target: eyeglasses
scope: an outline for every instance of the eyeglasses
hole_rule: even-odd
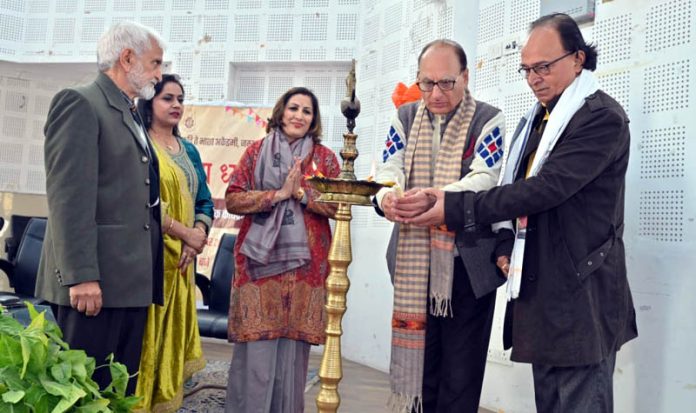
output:
[[[441,91],[449,91],[453,89],[457,79],[445,79],[437,81],[428,80],[420,81],[416,82],[419,89],[424,92],[432,92],[434,88],[437,84]]]
[[[550,67],[554,64],[568,56],[576,53],[574,50],[573,52],[569,52],[554,60],[547,63],[540,64],[530,67],[521,66],[518,71],[524,78],[528,78],[531,71],[540,76],[547,76],[550,72]]]

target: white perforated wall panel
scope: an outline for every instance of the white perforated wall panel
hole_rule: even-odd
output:
[[[271,14],[268,18],[267,34],[266,38],[270,41],[288,41],[292,40],[293,34],[293,26],[294,16],[286,14]]]
[[[253,42],[259,40],[259,15],[235,15],[235,35],[234,40],[237,42]]]
[[[142,0],[141,5],[141,9],[144,11],[163,11],[165,8],[165,0]]]
[[[53,3],[55,3],[55,11],[58,13],[74,13],[77,9],[77,2],[73,0],[57,0]],[[128,4],[132,2],[132,0],[126,0],[122,3]],[[116,2],[119,3],[121,2]]]
[[[230,96],[230,100],[272,107],[280,96],[292,86],[306,86],[314,92],[319,101],[324,133],[323,139],[327,145],[337,152],[342,145],[342,138],[336,138],[333,134],[336,130],[335,121],[342,116],[337,104],[345,93],[345,77],[350,67],[346,64],[304,64],[300,66],[288,66],[280,64],[266,64],[261,66],[255,65],[243,65],[233,68],[233,81]]]
[[[205,35],[207,41],[212,42],[224,42],[227,40],[228,26],[228,16],[205,16],[203,20],[203,31]]]
[[[160,33],[164,32],[164,17],[159,15],[148,15],[140,17],[140,23],[150,27]],[[107,29],[105,27],[100,31],[102,32]],[[91,43],[94,44],[94,42]]]
[[[194,26],[194,18],[191,16],[185,16],[178,15],[171,17],[170,31],[168,39],[172,43],[176,42],[189,43],[193,42]]]
[[[687,135],[687,130],[686,126],[675,125],[670,127],[658,129],[647,130],[643,130],[639,146],[640,150],[640,179],[646,179],[677,178],[683,178],[685,171]]]
[[[28,18],[26,24],[24,41],[27,43],[37,43],[41,44],[46,42],[47,36],[47,31],[48,19],[44,18]]]
[[[327,39],[328,19],[328,14],[324,13],[318,13],[306,14],[302,15],[301,24],[301,34],[300,39],[303,41],[324,41]]]
[[[646,51],[651,52],[676,46],[690,43],[692,37],[693,19],[692,12],[693,6],[692,1],[676,0],[666,2],[662,1],[657,1],[650,8],[647,14],[646,44],[645,47]]]
[[[631,37],[632,17],[630,13],[598,21],[595,27],[595,35],[598,40],[598,49],[599,53],[598,60],[600,67],[616,62],[622,62],[628,59],[632,56],[631,43]]]
[[[24,22],[22,18],[12,15],[0,14],[0,41],[16,42],[22,39],[23,26]]]
[[[27,11],[31,13],[37,13],[46,12],[49,8],[49,0],[26,0],[27,7]],[[87,4],[91,0],[85,0]]]
[[[479,44],[485,43],[495,39],[501,35],[500,24],[504,19],[504,13],[505,1],[499,1],[480,10],[478,28],[478,35],[477,39]]]
[[[96,12],[103,12],[106,10],[107,0],[84,0],[84,10],[89,13]],[[37,12],[41,12],[47,10],[45,9],[42,10],[38,9],[32,11]]]
[[[643,114],[656,112],[669,111],[688,108],[690,103],[690,90],[693,83],[691,80],[691,59],[686,59],[673,62],[649,66],[643,70],[644,77],[643,80],[644,84],[643,95]]]
[[[336,40],[352,41],[356,39],[356,33],[358,26],[358,14],[354,13],[349,14],[339,14],[336,16],[337,20],[336,27]]]
[[[526,32],[530,23],[539,16],[539,1],[519,0],[513,0],[507,4],[509,4],[508,21],[506,28],[507,33],[513,34],[520,32]],[[484,23],[488,25],[495,25],[495,22],[488,19],[483,22],[481,20],[479,24]],[[491,28],[486,29],[490,30]]]
[[[104,31],[106,29],[105,24],[105,19],[102,17],[86,17],[82,19],[82,28],[80,36],[80,41],[86,43],[95,44],[98,40],[100,36]]]
[[[325,61],[348,62],[355,57],[355,50],[362,26],[360,0],[196,0],[0,0],[0,58],[15,59],[17,63],[38,63],[95,62],[95,42],[110,24],[130,19],[141,22],[159,32],[168,44],[165,69],[179,73],[186,87],[187,99],[191,101],[218,101],[233,99],[249,104],[264,104],[269,89],[277,92],[289,84],[285,80],[273,81],[274,76],[267,72],[259,79],[250,78],[250,83],[237,88],[229,67],[239,63],[280,62],[303,62],[306,68]],[[0,89],[0,136],[29,138],[41,132],[43,114],[33,119],[33,111],[23,116],[12,115],[4,116],[5,106],[13,104],[16,94],[6,94]],[[329,100],[324,104],[341,100],[332,92],[336,86],[337,73],[332,69],[327,73],[314,71],[306,76]],[[14,190],[24,191],[28,173],[21,172],[20,183]],[[296,77],[296,69],[291,70],[292,84],[302,84],[304,77]],[[43,99],[37,111],[44,111],[48,103]],[[34,151],[25,147],[22,153]],[[55,84],[50,93],[55,92]]]
[[[12,191],[34,193],[41,193],[45,191],[43,156],[43,127],[51,98],[59,87],[69,85],[55,77],[49,85],[34,74],[27,74],[22,77],[0,75],[0,149],[0,191]],[[17,65],[12,66],[0,62],[0,73],[15,73]]]
[[[114,2],[113,6],[113,10],[116,12],[135,12],[136,8],[136,0],[119,0]],[[70,3],[77,4],[74,1]]]
[[[689,165],[696,164],[696,119],[693,114],[696,45],[694,41],[696,26],[693,0],[607,1],[597,0],[595,21],[581,25],[585,38],[598,46],[599,54],[596,75],[601,88],[620,103],[630,118],[631,143],[629,168],[627,174],[624,241],[626,246],[628,274],[638,318],[639,338],[625,346],[619,354],[614,379],[615,412],[662,412],[688,410],[696,403],[696,395],[681,384],[695,381],[692,367],[696,362],[690,343],[696,340],[696,320],[683,315],[696,313],[696,307],[688,291],[696,290],[696,282],[691,274],[691,257],[696,247],[696,179]],[[477,97],[500,106],[506,115],[508,133],[512,132],[519,118],[535,100],[525,82],[516,72],[519,64],[519,49],[505,49],[513,41],[523,43],[528,25],[539,13],[538,2],[515,0],[481,0],[479,4],[478,55],[474,89]],[[530,368],[523,364],[504,364],[507,355],[500,346],[502,305],[499,299],[488,359],[498,362],[488,363],[481,404],[489,409],[510,412],[535,412]],[[502,18],[506,23],[504,28],[499,24]]]
[[[8,11],[17,12],[24,12],[25,10],[25,5],[26,1],[24,0],[2,0],[2,2],[0,2],[0,8],[4,9]]]

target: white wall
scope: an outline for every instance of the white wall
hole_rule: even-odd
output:
[[[693,173],[696,120],[693,116],[696,44],[696,0],[601,0],[596,2],[596,20],[581,26],[587,40],[597,42],[600,52],[597,74],[602,87],[622,104],[631,118],[631,158],[627,176],[626,227],[627,264],[638,320],[639,338],[626,345],[619,354],[615,374],[615,403],[617,412],[651,412],[692,411],[696,405],[696,356],[690,349],[696,340],[696,301],[693,294],[696,282],[690,263],[696,246],[696,178]],[[378,154],[393,109],[388,97],[397,81],[411,82],[415,73],[415,54],[425,42],[441,36],[442,31],[464,45],[472,63],[474,96],[504,109],[510,131],[535,99],[516,70],[519,64],[519,47],[506,49],[513,41],[522,44],[528,24],[539,16],[539,2],[523,0],[485,0],[477,1],[381,2],[363,10],[363,33],[358,51],[360,66],[358,89],[365,113],[358,118],[359,148],[370,155],[357,161],[364,177],[371,158]],[[367,210],[355,213],[354,242],[354,262],[350,270],[353,283],[345,319],[344,354],[380,368],[388,365],[390,293],[383,256],[390,227]],[[484,407],[507,412],[534,412],[531,370],[527,364],[511,364],[500,343],[501,320],[504,300],[498,301],[482,400]],[[383,353],[365,354],[364,349]]]
[[[693,116],[696,56],[695,33],[696,2],[692,0],[616,0],[609,2],[597,1],[595,23],[582,25],[586,38],[598,44],[600,54],[596,73],[603,88],[623,105],[631,120],[631,156],[627,178],[625,240],[626,244],[628,273],[638,318],[639,337],[625,346],[619,354],[615,374],[615,403],[617,412],[654,412],[693,411],[696,404],[696,355],[689,349],[696,338],[696,303],[692,292],[696,286],[690,259],[696,248],[696,181],[692,166],[696,160],[695,136],[696,121]],[[480,5],[479,51],[488,51],[481,63],[479,81],[474,88],[478,97],[499,104],[506,114],[509,126],[514,124],[533,98],[515,72],[519,62],[518,52],[502,56],[490,52],[514,39],[523,40],[525,27],[516,23],[519,15],[526,14],[531,21],[539,13],[536,2],[509,0],[481,0]],[[511,412],[534,411],[530,369],[526,366],[489,363],[484,388],[483,405]],[[487,22],[492,34],[497,21],[506,21],[505,29],[480,41]]]
[[[450,37],[462,43],[469,56],[474,96],[504,109],[509,131],[534,99],[517,72],[519,49],[504,50],[514,40],[523,41],[527,24],[539,16],[538,0],[390,0],[370,2],[355,0],[152,0],[131,1],[99,0],[56,1],[40,0],[7,0],[0,2],[0,58],[27,66],[30,62],[83,63],[94,62],[94,42],[100,30],[117,19],[132,17],[158,28],[172,44],[165,58],[184,76],[191,99],[200,100],[238,99],[252,83],[237,81],[245,77],[261,76],[264,90],[247,96],[262,96],[263,104],[271,104],[270,87],[290,77],[298,83],[313,79],[334,107],[341,95],[341,72],[353,55],[359,60],[357,92],[364,108],[357,122],[359,157],[355,166],[358,177],[367,177],[373,159],[378,160],[393,108],[390,97],[396,83],[414,81],[417,54],[425,43],[439,37]],[[696,404],[696,355],[691,349],[696,341],[696,279],[691,261],[696,247],[696,179],[694,175],[696,119],[694,115],[696,67],[696,0],[597,0],[595,22],[582,26],[587,38],[597,42],[601,51],[597,74],[604,89],[622,103],[631,118],[631,157],[627,179],[625,240],[629,275],[638,317],[639,336],[619,353],[615,377],[616,412],[651,412],[693,411]],[[343,355],[386,371],[389,362],[392,289],[383,258],[391,226],[368,208],[355,206],[352,237],[354,261],[350,268],[351,288],[344,322]],[[0,185],[17,162],[7,144],[19,145],[19,163],[41,165],[28,145],[40,145],[39,124],[46,97],[39,98],[68,80],[46,82],[61,70],[46,70],[44,79],[3,65],[0,80],[0,146]],[[510,363],[500,347],[500,317],[504,302],[499,300],[482,400],[483,406],[507,412],[534,412],[530,366]],[[327,110],[325,126],[331,146],[338,148],[343,125],[338,113]],[[31,89],[34,81],[46,88],[27,92],[29,107],[20,108],[15,91]],[[15,136],[19,124],[23,125],[21,136]]]
[[[164,57],[167,64],[164,70],[181,75],[188,101],[201,102],[244,99],[246,103],[263,106],[272,106],[281,93],[291,86],[303,85],[312,88],[319,95],[324,129],[328,137],[335,136],[340,124],[334,121],[340,116],[336,99],[345,95],[344,79],[355,54],[362,0],[1,0],[0,8],[0,116],[0,145],[7,149],[0,156],[0,190],[28,193],[43,193],[42,127],[52,95],[61,88],[90,81],[96,74],[96,42],[103,31],[112,24],[126,19],[138,21],[155,29],[169,43]],[[83,67],[89,67],[86,77]]]

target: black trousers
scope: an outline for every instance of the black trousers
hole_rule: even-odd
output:
[[[542,413],[562,413],[566,412],[581,413],[613,413],[613,374],[615,365],[616,353],[615,351],[599,363],[585,366],[561,367],[545,366],[536,364],[532,364],[537,412]]]
[[[427,318],[423,386],[423,413],[474,413],[478,411],[494,311],[496,292],[494,291],[478,299],[475,298],[467,273],[460,258],[455,257],[452,303],[453,317],[436,317],[429,314]]]
[[[104,365],[109,354],[114,353],[114,360],[124,364],[127,368],[129,375],[136,373],[139,368],[144,330],[147,318],[147,307],[127,308],[102,308],[99,314],[94,317],[89,317],[71,307],[52,304],[52,309],[57,322],[63,333],[63,339],[69,344],[71,349],[82,349],[91,357],[95,358],[97,367]],[[111,383],[111,375],[107,366],[95,369],[93,377],[102,390]],[[135,393],[137,376],[130,378],[127,388],[126,395]]]

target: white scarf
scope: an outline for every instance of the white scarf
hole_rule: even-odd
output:
[[[574,115],[584,104],[586,98],[598,90],[599,86],[592,72],[584,69],[577,78],[565,89],[549,117],[547,124],[544,130],[530,169],[528,177],[537,175],[553,150],[559,138]],[[538,110],[540,105],[537,101],[520,122],[525,124],[513,138],[508,151],[508,155],[502,165],[499,185],[512,184],[518,172],[522,156],[529,137],[534,119],[534,115]],[[517,229],[511,258],[506,291],[508,301],[517,298],[520,290],[525,244],[527,217],[520,217],[516,220]]]

